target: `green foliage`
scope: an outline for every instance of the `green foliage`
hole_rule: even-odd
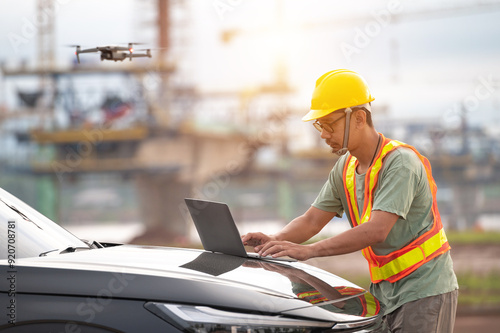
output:
[[[485,275],[478,275],[473,272],[456,274],[459,284],[459,295],[458,302],[459,306],[466,306],[496,308],[500,308],[500,271],[493,271]],[[368,276],[353,275],[348,277],[342,276],[352,282],[369,291],[370,281]]]
[[[470,305],[491,306],[500,307],[500,271],[492,271],[485,275],[478,275],[472,272],[468,273],[464,273],[457,275],[460,289],[459,292],[459,305]]]
[[[474,231],[463,231],[459,232],[455,231],[446,231],[447,237],[451,246],[455,245],[476,244],[496,244],[500,245],[500,232],[490,232]]]
[[[473,290],[495,290],[500,291],[500,271],[492,271],[485,275],[479,275],[472,272],[459,274],[457,277],[460,286],[464,291]]]

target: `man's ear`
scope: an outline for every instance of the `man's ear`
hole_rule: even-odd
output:
[[[362,110],[356,110],[353,115],[355,121],[356,127],[361,128],[366,122],[366,113]]]

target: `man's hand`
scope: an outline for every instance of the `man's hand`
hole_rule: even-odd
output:
[[[242,236],[242,241],[245,246],[253,246],[255,251],[258,252],[258,250],[256,247],[264,244],[272,240],[275,240],[274,236],[267,235],[260,232],[257,232],[253,233],[249,233]]]
[[[298,244],[292,242],[284,241],[270,241],[262,245],[255,248],[257,253],[262,256],[267,256],[278,257],[287,256],[299,260],[307,260],[313,256],[312,248],[308,245],[304,245]]]
[[[278,233],[274,235],[266,235],[260,232],[250,233],[242,236],[242,241],[244,245],[253,246],[255,252],[259,252],[263,245],[271,241],[282,241],[286,240],[298,244],[305,242],[320,231],[337,213],[327,212],[311,206],[304,214],[294,219]]]

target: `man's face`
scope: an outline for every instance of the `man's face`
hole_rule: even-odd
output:
[[[332,152],[337,152],[342,148],[344,132],[345,121],[341,121],[345,118],[345,112],[334,112],[326,116],[318,119],[317,122],[323,127],[321,131],[321,138],[332,148]]]

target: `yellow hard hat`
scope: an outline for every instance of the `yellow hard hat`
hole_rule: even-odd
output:
[[[340,69],[325,73],[316,81],[316,85],[313,94],[311,104],[311,110],[301,119],[304,121],[314,120],[325,116],[337,110],[360,105],[373,101],[374,99],[371,95],[367,84],[363,77],[353,71],[345,69]]]

